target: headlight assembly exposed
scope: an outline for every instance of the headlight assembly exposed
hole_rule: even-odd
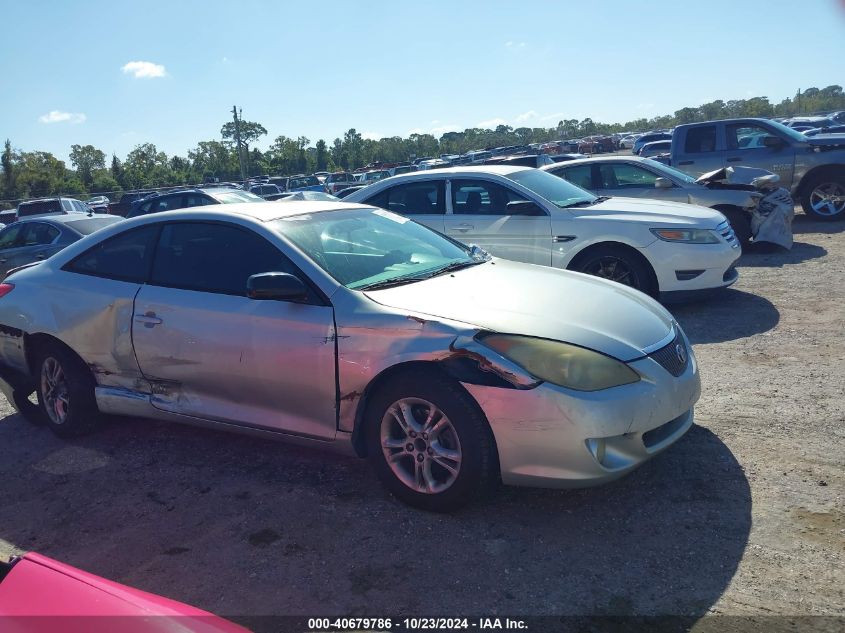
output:
[[[655,236],[664,241],[703,244],[714,244],[719,243],[719,239],[715,231],[704,229],[668,229],[670,228],[658,229],[652,228],[651,231]]]
[[[524,336],[491,334],[480,339],[481,343],[519,365],[534,376],[548,382],[579,391],[594,391],[636,382],[640,380],[640,375],[623,362],[594,351],[561,342]]]

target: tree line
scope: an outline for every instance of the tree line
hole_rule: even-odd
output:
[[[695,107],[685,107],[671,114],[616,123],[595,122],[591,118],[560,120],[555,127],[515,127],[500,125],[493,129],[469,128],[461,132],[447,132],[438,138],[430,134],[411,134],[406,138],[395,136],[377,140],[364,138],[354,127],[329,144],[321,138],[312,147],[309,138],[279,136],[263,151],[254,144],[268,133],[261,123],[246,121],[240,123],[241,148],[236,145],[234,122],[222,126],[219,139],[201,141],[184,156],[169,156],[151,143],[140,143],[122,160],[113,154],[109,160],[104,152],[91,145],[73,145],[69,155],[70,167],[49,152],[16,150],[7,138],[0,160],[0,208],[12,208],[19,200],[60,194],[81,197],[103,193],[116,197],[121,191],[198,183],[214,178],[224,181],[240,179],[240,164],[242,160],[248,177],[262,174],[281,175],[355,169],[376,161],[399,162],[415,157],[435,157],[441,154],[460,154],[475,149],[511,145],[519,145],[626,131],[641,131],[671,127],[679,124],[736,117],[777,117],[845,109],[845,95],[841,86],[832,85],[822,89],[809,88],[774,105],[765,97],[726,101],[718,100]]]

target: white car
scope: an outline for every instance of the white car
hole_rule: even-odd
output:
[[[635,142],[641,136],[638,134],[633,134],[624,137],[620,140],[619,144],[620,148],[625,149],[632,149]]]
[[[644,144],[638,151],[638,155],[643,158],[647,158],[657,156],[671,151],[671,140],[658,140],[660,141],[655,141]]]
[[[691,292],[730,286],[739,276],[734,266],[742,251],[724,214],[698,205],[642,199],[598,197],[545,171],[523,167],[483,166],[450,168],[407,174],[383,180],[349,195],[347,201],[367,203],[405,215],[461,242],[475,244],[502,258],[583,272],[629,285],[646,293],[668,299]]]

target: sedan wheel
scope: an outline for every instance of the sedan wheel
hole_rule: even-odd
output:
[[[37,360],[38,376],[37,394],[44,421],[55,434],[61,437],[73,437],[92,432],[99,424],[101,416],[97,407],[94,392],[96,384],[88,367],[72,351],[57,343],[44,345]]]
[[[452,511],[465,505],[490,490],[498,480],[498,461],[491,430],[483,413],[476,402],[458,382],[437,371],[418,368],[414,371],[403,371],[377,387],[368,403],[364,421],[368,455],[381,481],[401,501],[424,509],[439,512]]]
[[[658,292],[647,263],[643,263],[636,255],[619,246],[607,244],[594,246],[577,256],[570,265],[570,269],[626,285],[645,293],[654,295]]]
[[[43,361],[41,373],[41,392],[43,396],[44,406],[47,414],[53,424],[60,425],[66,423],[68,412],[69,400],[68,385],[61,365],[55,358],[49,357]]]
[[[381,444],[384,457],[396,477],[412,490],[424,494],[435,494],[447,490],[456,480],[460,472],[462,458],[460,442],[458,435],[448,418],[437,406],[428,401],[416,398],[405,398],[396,402],[388,408],[381,422]]]
[[[603,256],[592,261],[582,271],[588,274],[631,286],[635,288],[640,288],[640,282],[636,274],[625,260],[612,256]]]

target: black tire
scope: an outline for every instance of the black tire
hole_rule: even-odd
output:
[[[37,352],[35,366],[36,392],[45,424],[58,436],[64,438],[76,437],[93,432],[101,424],[101,416],[96,403],[94,391],[95,381],[88,367],[72,352],[58,343],[44,344]],[[51,389],[45,373],[55,368],[57,363],[62,377],[57,381],[58,386]],[[57,400],[63,400],[61,405],[62,412],[48,404]],[[60,396],[56,396],[56,390],[60,391]]]
[[[395,497],[411,506],[434,512],[451,512],[489,494],[498,482],[498,461],[491,430],[485,417],[475,401],[456,381],[433,371],[398,374],[380,386],[369,402],[364,420],[368,455],[380,480]],[[406,399],[418,399],[434,405],[442,412],[458,438],[459,469],[451,484],[442,491],[421,492],[402,480],[388,463],[382,444],[383,420],[388,419],[390,408]],[[404,449],[390,449],[402,454],[401,458],[403,465],[413,466],[424,450],[431,452],[433,446],[441,441],[439,436],[430,442],[432,446],[415,454],[406,454]],[[448,478],[450,473],[433,463],[429,467],[429,473],[439,470]],[[421,433],[415,441],[423,440]]]
[[[26,393],[27,389],[18,388],[13,391],[13,405],[24,418],[29,422],[35,425],[43,425],[46,417],[43,410],[40,405],[32,402],[28,396],[33,392]]]
[[[739,207],[732,207],[726,206],[724,207],[715,207],[715,209],[722,213],[726,217],[730,224],[740,245],[745,246],[749,244],[752,238],[751,223],[751,219],[748,213]]]
[[[823,173],[809,177],[802,185],[801,204],[806,215],[812,219],[822,221],[836,221],[845,219],[845,173]],[[839,202],[832,202],[830,207],[819,206],[826,195],[834,195]]]
[[[622,247],[611,245],[599,245],[578,256],[570,268],[576,271],[622,283],[652,296],[656,295],[658,290],[654,281],[652,272],[647,265],[635,254]]]

